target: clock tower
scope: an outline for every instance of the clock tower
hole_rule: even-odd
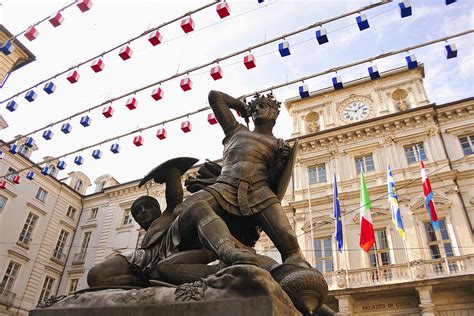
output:
[[[353,124],[394,113],[399,112],[429,104],[423,84],[424,72],[424,67],[421,63],[416,69],[408,70],[405,66],[382,73],[380,79],[371,80],[369,76],[344,83],[344,88],[336,90],[331,87],[311,92],[308,98],[295,97],[285,101],[285,105],[292,118],[293,126],[292,138],[321,131],[344,125]]]

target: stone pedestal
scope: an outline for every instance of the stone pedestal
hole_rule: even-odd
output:
[[[37,309],[31,311],[29,316],[81,316],[85,315],[92,316],[123,316],[130,315],[137,316],[160,315],[183,315],[190,316],[229,315],[238,316],[257,315],[262,316],[285,315],[302,315],[296,311],[292,305],[288,306],[284,304],[280,301],[270,296],[261,296],[260,297],[229,299],[210,301],[177,302],[175,303],[155,305],[148,305],[92,307],[59,308]]]

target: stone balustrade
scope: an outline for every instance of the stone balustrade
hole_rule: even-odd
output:
[[[380,285],[401,283],[426,279],[431,279],[457,275],[474,274],[474,254],[459,256],[439,259],[425,260],[416,260],[403,264],[394,264],[368,268],[348,270],[338,270],[334,272],[324,274],[330,290],[335,290],[349,288],[359,288]]]

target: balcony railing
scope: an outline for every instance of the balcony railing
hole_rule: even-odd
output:
[[[19,240],[17,241],[17,245],[18,245],[25,248],[29,248],[29,244],[31,243],[32,239],[30,237],[26,236],[20,236]]]
[[[0,304],[3,304],[8,306],[12,306],[15,298],[16,294],[8,290],[1,288],[0,289]]]
[[[87,253],[85,252],[82,252],[74,254],[72,264],[83,264],[85,259],[85,257]]]
[[[55,249],[53,252],[52,260],[60,263],[64,263],[65,261],[66,255],[58,250]]]
[[[474,255],[467,255],[465,256],[451,257],[446,259],[422,260],[416,260],[409,263],[379,266],[379,268],[374,267],[361,269],[347,270],[340,270],[325,274],[325,278],[330,290],[334,290],[348,288],[356,288],[367,287],[377,285],[402,283],[407,282],[425,279],[432,279],[456,275],[474,274]]]

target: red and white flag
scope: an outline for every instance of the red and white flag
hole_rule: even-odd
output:
[[[438,219],[433,198],[433,192],[431,187],[430,182],[425,170],[423,162],[420,160],[421,173],[422,179],[423,192],[425,197],[425,207],[428,212],[430,216],[431,222],[434,229],[438,229],[439,227]]]

